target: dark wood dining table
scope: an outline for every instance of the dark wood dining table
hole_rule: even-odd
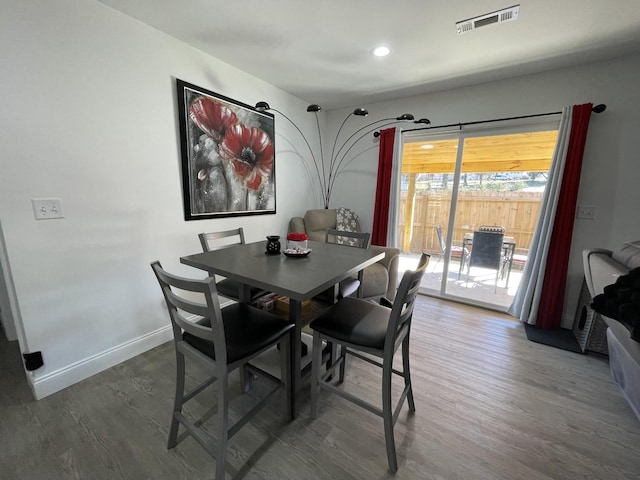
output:
[[[337,286],[340,281],[359,272],[366,267],[384,258],[385,254],[366,249],[309,241],[308,248],[312,250],[308,255],[300,257],[292,257],[282,254],[266,254],[266,241],[239,245],[235,245],[225,248],[181,257],[181,263],[238,281],[243,285],[239,297],[242,302],[250,302],[249,287],[257,287],[289,298],[289,318],[295,325],[291,351],[292,379],[292,418],[296,418],[299,412],[299,408],[296,397],[303,381],[310,373],[310,365],[301,365],[301,342],[302,328],[311,320],[302,316],[302,302],[315,297],[331,289],[337,293]]]

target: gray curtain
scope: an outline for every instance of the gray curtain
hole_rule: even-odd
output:
[[[572,106],[563,108],[558,131],[558,138],[554,152],[547,185],[540,209],[540,215],[533,236],[521,280],[512,304],[508,310],[508,313],[527,323],[535,325],[546,267],[548,253],[562,180],[566,158],[572,121]]]
[[[396,127],[394,141],[394,147],[392,165],[392,174],[390,191],[389,212],[389,224],[387,232],[387,246],[394,247],[398,247],[398,235],[399,213],[402,163],[401,152],[402,148],[401,141],[401,129]]]

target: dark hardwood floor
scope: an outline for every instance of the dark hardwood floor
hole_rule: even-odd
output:
[[[415,312],[412,333],[412,369],[417,413],[410,417],[405,406],[395,427],[399,469],[394,477],[387,469],[382,422],[379,418],[323,390],[317,420],[309,420],[308,391],[303,391],[302,414],[291,424],[284,420],[281,401],[272,402],[263,415],[243,428],[231,441],[226,478],[282,480],[321,479],[457,479],[472,480],[603,479],[640,479],[640,424],[611,379],[606,358],[576,354],[527,341],[523,326],[508,316],[421,296]],[[132,479],[213,479],[215,463],[191,437],[169,452],[165,447],[174,387],[174,352],[170,342],[37,402],[32,399],[21,368],[17,347],[3,339],[0,345],[0,480],[79,479],[95,480]],[[352,358],[347,371],[348,389],[371,399],[378,398],[378,373],[365,363]],[[189,410],[197,415],[212,410],[214,396],[210,405],[195,402]],[[234,408],[248,408],[250,395],[237,399]]]

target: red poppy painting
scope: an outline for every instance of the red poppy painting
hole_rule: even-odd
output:
[[[274,118],[271,113],[257,111],[253,107],[195,86],[181,80],[176,80],[177,87],[182,156],[183,195],[185,220],[191,220],[230,216],[275,213],[275,173]]]

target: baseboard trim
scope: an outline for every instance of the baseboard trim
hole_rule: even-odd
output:
[[[75,363],[37,378],[33,374],[26,377],[29,382],[35,398],[39,400],[109,368],[173,339],[172,329],[169,325]]]
[[[561,318],[561,328],[563,328],[571,330],[573,329],[574,317],[573,315],[567,314],[563,314]]]

